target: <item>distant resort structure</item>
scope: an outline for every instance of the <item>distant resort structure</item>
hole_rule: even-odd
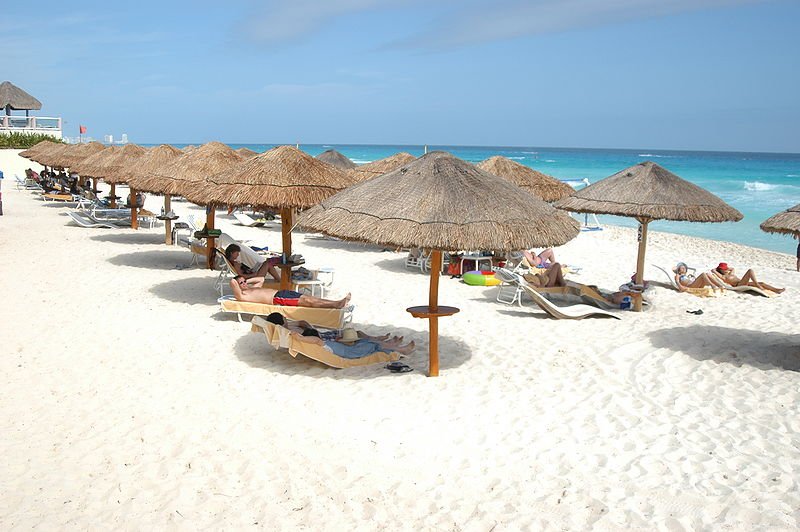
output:
[[[20,133],[27,134],[41,134],[53,136],[58,139],[62,139],[62,119],[58,117],[30,116],[30,112],[39,110],[43,107],[40,101],[25,91],[8,81],[3,81],[0,85],[0,105],[6,110],[0,121],[0,134]],[[13,114],[14,110],[18,112],[24,111],[24,114]]]

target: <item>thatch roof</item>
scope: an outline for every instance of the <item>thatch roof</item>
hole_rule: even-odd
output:
[[[149,149],[146,154],[131,164],[123,166],[118,170],[117,175],[135,189],[142,191],[156,193],[160,193],[163,191],[156,189],[150,189],[143,186],[143,182],[152,175],[160,171],[165,167],[184,155],[183,151],[170,145],[162,144],[162,145]]]
[[[4,108],[8,105],[11,109],[18,110],[41,110],[42,104],[40,101],[25,91],[18,87],[8,81],[0,82],[0,107]]]
[[[243,157],[248,158],[259,154],[255,151],[251,149],[244,147],[234,150],[241,155]]]
[[[60,166],[67,168],[70,168],[94,154],[104,150],[107,147],[98,142],[92,142],[87,143],[71,144],[67,150],[62,153],[60,160]]]
[[[103,174],[95,177],[102,177],[104,181],[110,184],[126,183],[126,178],[120,170],[137,164],[148,153],[149,149],[133,144],[126,144],[116,150],[112,156],[106,162],[106,168]]]
[[[506,179],[545,201],[552,202],[567,197],[575,191],[571,186],[553,177],[540,172],[505,157],[499,156],[494,156],[477,164],[478,168]]]
[[[47,140],[44,140],[29,148],[20,152],[19,155],[34,161],[39,154],[58,146],[62,145],[62,143],[55,142]]]
[[[198,146],[192,145],[188,145],[181,149],[184,153],[188,153],[197,149],[198,149]]]
[[[57,167],[61,167],[61,162],[63,155],[69,148],[69,144],[55,143],[40,150],[32,159],[45,166]]]
[[[770,233],[791,234],[800,239],[800,203],[767,219],[760,225],[761,229]]]
[[[245,159],[229,146],[218,142],[209,142],[184,154],[167,165],[138,181],[140,187],[144,190],[159,191],[166,194],[185,196],[211,176],[223,172],[240,163]]]
[[[517,250],[537,246],[561,245],[575,237],[579,231],[578,222],[504,179],[497,177],[445,152],[431,152],[397,170],[359,183],[304,212],[299,224],[335,237],[384,245],[449,250]]]
[[[406,152],[399,152],[394,155],[359,166],[349,171],[350,175],[357,181],[363,181],[395,170],[417,159],[416,157]]]
[[[279,146],[246,160],[240,164],[209,178],[184,196],[190,201],[201,204],[251,205],[255,207],[276,208],[306,208],[317,204],[324,199],[353,184],[353,180],[347,174],[336,168],[320,161],[293,146]]]
[[[101,177],[106,167],[106,161],[112,158],[115,152],[121,148],[114,146],[108,146],[103,150],[99,151],[74,164],[71,170],[75,171],[83,177]]]
[[[329,149],[316,156],[317,159],[342,170],[349,170],[357,167],[357,164],[339,152],[333,149]]]
[[[631,167],[591,185],[556,203],[556,207],[569,211],[616,215],[654,220],[661,219],[680,221],[711,222],[737,221],[742,219],[742,214],[716,196],[702,188],[681,178],[655,163],[648,161]]]

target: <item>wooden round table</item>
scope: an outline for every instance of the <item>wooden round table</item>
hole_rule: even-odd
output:
[[[430,345],[429,352],[429,376],[438,376],[439,372],[438,345],[438,318],[441,317],[454,315],[461,310],[457,308],[448,306],[437,306],[433,308],[427,305],[423,306],[418,306],[410,307],[406,309],[414,318],[429,319],[429,341]]]

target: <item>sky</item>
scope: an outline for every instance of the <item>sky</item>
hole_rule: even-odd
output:
[[[668,149],[800,152],[800,2],[792,0],[356,0],[109,2],[39,0],[34,8],[18,2],[4,6],[4,24],[0,25],[0,76],[20,86],[44,102],[39,116],[62,116],[66,135],[75,136],[83,124],[92,137],[125,133],[133,143],[198,143],[215,140],[231,143],[406,144]]]

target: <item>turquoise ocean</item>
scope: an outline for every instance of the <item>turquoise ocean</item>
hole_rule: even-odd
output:
[[[710,191],[744,214],[743,221],[733,223],[653,222],[650,229],[738,243],[794,255],[798,243],[789,236],[771,235],[760,230],[759,224],[773,214],[800,203],[800,154],[675,151],[652,150],[501,147],[437,146],[429,145],[428,150],[445,150],[469,162],[478,162],[494,155],[501,155],[542,172],[568,182],[586,179],[593,183],[632,165],[648,160],[658,163],[681,177]],[[380,145],[300,145],[301,149],[314,156],[328,149],[336,149],[357,163],[365,163],[405,151],[417,156],[424,154],[424,146]],[[635,227],[637,222],[622,217],[600,216],[601,223]],[[246,147],[260,152],[275,146],[270,144],[231,144],[233,148]]]

